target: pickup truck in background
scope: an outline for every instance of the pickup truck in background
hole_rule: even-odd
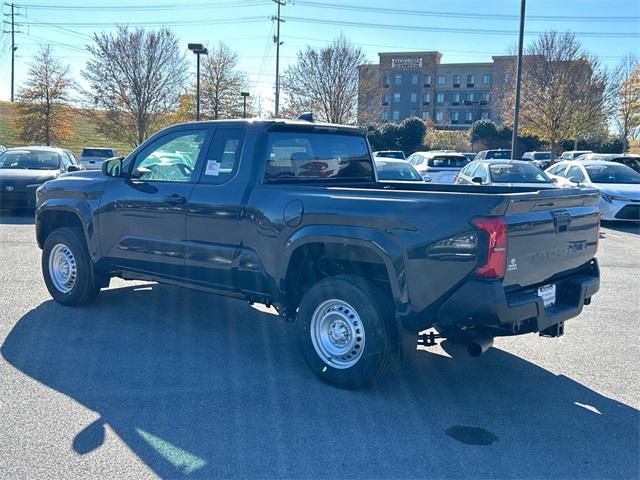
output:
[[[381,374],[399,353],[401,332],[417,333],[433,326],[441,336],[466,343],[474,356],[489,348],[494,337],[536,333],[549,337],[561,336],[565,321],[579,314],[599,288],[599,270],[595,257],[599,233],[598,193],[590,190],[444,185],[378,180],[365,131],[354,127],[286,120],[233,120],[175,125],[155,134],[126,157],[107,160],[100,171],[72,172],[47,183],[37,190],[36,236],[42,251],[42,269],[47,288],[55,300],[68,306],[90,303],[112,277],[169,283],[274,306],[283,318],[296,323],[298,341],[308,366],[324,381],[339,387],[355,388]]]

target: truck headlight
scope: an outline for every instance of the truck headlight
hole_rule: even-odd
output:
[[[34,188],[36,189],[42,186],[44,184],[42,183],[38,183],[36,184],[32,184],[26,185],[26,188]]]
[[[603,192],[601,192],[601,197],[608,203],[612,203],[612,201],[620,201],[627,202],[631,200],[621,196],[607,194]]]

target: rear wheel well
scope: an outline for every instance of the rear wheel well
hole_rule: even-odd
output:
[[[67,211],[48,211],[39,215],[36,234],[38,243],[42,247],[46,239],[54,230],[64,227],[77,228],[83,231],[82,223],[79,217],[75,213]]]
[[[391,303],[393,296],[388,271],[381,257],[371,249],[361,246],[317,242],[306,244],[296,249],[290,258],[285,281],[285,285],[287,296],[287,310],[295,313],[305,292],[318,282],[326,277],[344,274],[355,275],[364,278],[377,286],[380,291],[386,295]]]

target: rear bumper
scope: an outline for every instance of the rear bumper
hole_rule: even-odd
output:
[[[437,311],[435,324],[444,327],[495,327],[497,335],[509,335],[543,331],[580,314],[586,301],[599,290],[599,270],[596,258],[592,260],[578,269],[566,275],[558,275],[541,284],[507,293],[499,281],[489,281],[474,279],[467,281],[444,302]],[[543,299],[538,296],[538,287],[547,284],[556,284],[556,304],[548,308],[544,307]]]

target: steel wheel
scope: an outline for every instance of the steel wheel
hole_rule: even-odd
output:
[[[69,247],[61,243],[57,243],[51,250],[49,257],[49,269],[51,281],[56,289],[63,293],[69,293],[73,288],[76,282],[77,274],[77,267],[75,258]]]
[[[310,321],[310,332],[313,345],[318,356],[326,363],[337,369],[346,369],[356,364],[362,355],[365,344],[365,330],[359,315],[348,303],[338,299],[331,299],[323,302],[315,310]]]

